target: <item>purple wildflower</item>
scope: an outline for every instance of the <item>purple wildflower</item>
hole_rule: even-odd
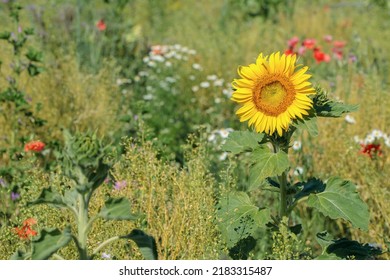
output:
[[[11,192],[11,200],[14,201],[20,198],[20,194],[19,193]]]
[[[114,187],[114,189],[119,190],[120,190],[125,187],[127,186],[127,182],[124,180],[120,181],[115,182]]]

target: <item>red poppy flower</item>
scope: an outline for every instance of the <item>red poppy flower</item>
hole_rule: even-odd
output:
[[[329,62],[330,60],[330,56],[327,54],[321,51],[320,48],[315,48],[313,51],[313,55],[315,59],[318,62],[316,63],[325,62]]]
[[[107,27],[103,19],[102,19],[98,21],[96,25],[96,27],[97,27],[99,31],[103,31],[106,30],[106,26]]]
[[[372,158],[375,156],[382,156],[383,153],[382,152],[380,144],[361,144],[361,148],[360,153],[368,155],[371,159]]]
[[[284,54],[289,55],[293,55],[295,53],[292,49],[288,48],[290,49],[285,50]]]
[[[302,44],[302,45],[308,49],[313,49],[315,47],[316,41],[315,39],[305,39]]]
[[[44,149],[45,145],[43,142],[39,141],[32,141],[27,143],[26,143],[24,147],[24,151],[27,152],[29,151],[40,152]]]
[[[337,48],[333,48],[332,50],[333,54],[336,59],[341,60],[343,59],[343,52],[342,50]]]
[[[28,239],[32,236],[36,236],[38,232],[32,229],[32,225],[38,224],[36,223],[38,222],[35,219],[31,218],[28,219],[27,219],[23,222],[23,226],[21,228],[17,227],[15,229],[15,233],[22,239]]]

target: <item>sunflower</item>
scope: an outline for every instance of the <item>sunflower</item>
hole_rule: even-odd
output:
[[[302,119],[304,115],[309,115],[308,111],[313,107],[313,101],[307,96],[316,92],[312,85],[308,80],[312,76],[306,73],[308,66],[300,67],[300,65],[295,65],[296,61],[296,55],[282,55],[278,52],[265,57],[261,53],[257,58],[256,63],[248,66],[242,66],[238,68],[238,74],[242,77],[239,79],[235,79],[232,84],[235,90],[231,99],[243,106],[238,109],[236,113],[240,118],[241,122],[248,121],[248,126],[253,126],[258,133],[264,132],[271,135],[276,131],[282,137],[283,131],[287,131],[291,120],[299,118]]]

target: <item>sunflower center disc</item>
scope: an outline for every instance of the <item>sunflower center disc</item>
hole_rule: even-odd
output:
[[[274,77],[266,77],[258,82],[253,93],[253,100],[258,110],[269,116],[277,116],[286,111],[289,106],[293,103],[295,97],[295,93],[293,85],[286,78],[282,77]]]

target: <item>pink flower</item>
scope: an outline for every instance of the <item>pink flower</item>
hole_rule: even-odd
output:
[[[313,49],[315,47],[316,41],[315,39],[306,39],[304,40],[302,45],[308,49]]]
[[[295,36],[289,40],[288,41],[288,45],[290,49],[293,49],[299,41],[299,38]]]
[[[306,51],[306,48],[303,46],[301,46],[298,50],[298,55],[303,56]]]
[[[332,35],[326,35],[325,34],[324,39],[327,43],[331,43],[331,42],[333,39]]]

